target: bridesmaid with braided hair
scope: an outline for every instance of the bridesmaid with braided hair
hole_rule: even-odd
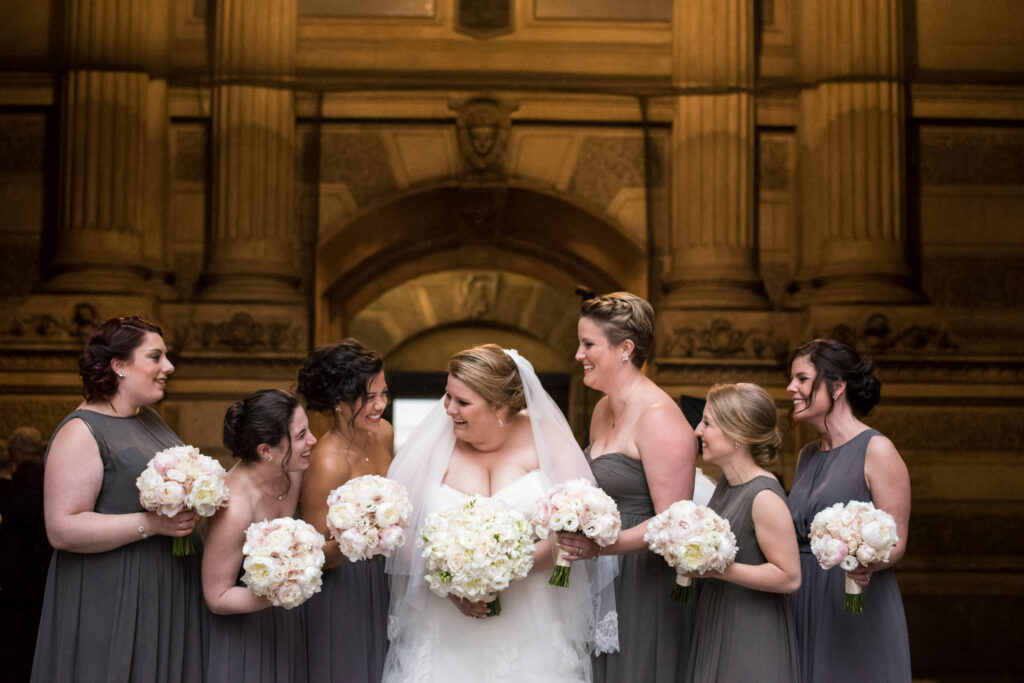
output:
[[[879,401],[882,387],[873,362],[860,356],[851,345],[829,339],[816,339],[801,346],[791,355],[789,392],[793,400],[793,419],[815,426],[821,438],[804,446],[799,457],[789,503],[799,543],[803,585],[792,597],[800,654],[801,681],[910,681],[911,673],[907,628],[900,591],[891,567],[902,558],[906,549],[911,500],[908,468],[890,440],[861,421]],[[810,550],[808,534],[814,515],[825,507],[853,500],[870,502],[895,517],[899,539],[887,562],[880,562],[848,572],[852,579],[864,589],[863,614],[844,614],[845,574],[840,566],[822,570]]]

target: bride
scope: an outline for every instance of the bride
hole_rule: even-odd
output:
[[[515,351],[488,344],[459,352],[449,361],[446,394],[419,426],[414,437],[397,454],[387,476],[407,486],[414,506],[408,543],[387,562],[392,579],[392,598],[389,613],[389,646],[383,681],[536,681],[567,682],[592,680],[590,653],[618,650],[617,628],[612,585],[615,569],[614,557],[576,563],[568,589],[548,586],[553,552],[551,537],[535,544],[533,570],[525,579],[513,582],[501,595],[501,616],[487,617],[487,605],[453,597],[441,598],[428,591],[420,550],[414,542],[427,514],[471,493],[498,499],[529,517],[537,500],[555,483],[578,478],[594,478],[561,412],[542,388],[530,363]]]

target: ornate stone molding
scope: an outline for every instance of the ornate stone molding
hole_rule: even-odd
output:
[[[732,322],[724,318],[714,318],[708,326],[700,329],[689,327],[672,329],[662,347],[661,355],[671,358],[714,358],[718,359],[735,358],[780,360],[785,358],[788,340],[777,339],[771,332],[754,329],[737,329]]]
[[[912,323],[894,327],[886,313],[876,312],[869,315],[858,328],[844,324],[838,324],[815,336],[832,338],[852,344],[860,350],[870,354],[881,354],[908,351],[922,351],[952,353],[958,351],[958,345],[951,339],[949,331],[936,324]]]
[[[216,351],[243,354],[263,352],[302,352],[303,332],[292,321],[258,321],[248,313],[236,313],[231,318],[218,321],[194,322],[176,326],[172,329],[173,349],[183,353]]]
[[[18,344],[24,342],[71,343],[79,346],[84,343],[101,322],[97,309],[91,303],[80,302],[75,304],[67,319],[60,319],[49,313],[28,313],[14,318],[0,329],[0,343],[9,344]]]

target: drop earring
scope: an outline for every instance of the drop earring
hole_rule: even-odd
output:
[[[273,457],[274,456],[270,455],[267,460],[268,463],[272,463],[273,461]]]

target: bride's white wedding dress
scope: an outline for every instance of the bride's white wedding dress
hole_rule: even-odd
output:
[[[589,595],[582,566],[570,578],[570,588],[549,586],[550,569],[535,569],[524,579],[512,583],[500,596],[502,610],[499,616],[482,619],[466,617],[449,599],[426,593],[423,606],[414,614],[398,615],[391,625],[393,641],[386,660],[383,680],[389,682],[441,682],[448,683],[527,682],[564,683],[591,680],[591,662],[587,644],[579,635],[587,632]],[[529,518],[535,504],[552,484],[539,469],[518,478],[492,495]],[[465,494],[442,484],[435,507],[445,507]]]

